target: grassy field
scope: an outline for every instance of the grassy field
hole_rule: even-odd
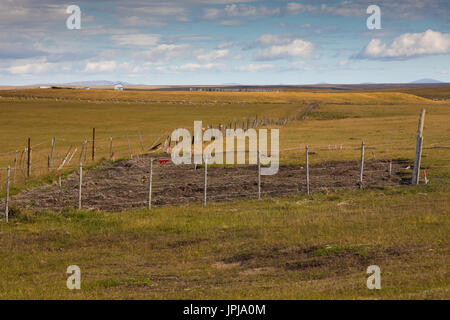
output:
[[[424,186],[359,192],[306,196],[213,204],[207,208],[194,205],[156,209],[151,212],[141,211],[119,213],[66,211],[62,214],[46,213],[19,213],[9,225],[0,224],[2,243],[0,277],[0,298],[65,298],[83,298],[216,299],[246,298],[261,299],[357,299],[389,298],[416,299],[422,298],[443,299],[449,298],[448,255],[448,231],[449,219],[447,186]],[[80,266],[82,273],[82,291],[70,291],[65,286],[66,268],[73,264]],[[366,289],[366,268],[373,264],[379,265],[382,271],[382,289],[377,292]]]
[[[89,138],[92,127],[96,127],[99,157],[107,155],[110,135],[117,137],[115,149],[126,156],[128,148],[124,135],[129,134],[133,149],[139,149],[137,133],[143,132],[145,146],[151,145],[156,136],[169,133],[176,127],[192,127],[194,119],[215,125],[249,117],[280,119],[293,116],[311,103],[318,102],[320,106],[312,110],[304,121],[292,121],[280,128],[281,158],[282,163],[302,164],[304,160],[303,146],[308,143],[314,153],[311,157],[312,164],[325,161],[358,160],[361,140],[367,144],[367,157],[413,159],[418,116],[421,108],[427,109],[424,134],[423,168],[429,172],[429,185],[389,187],[354,191],[325,191],[287,197],[212,203],[205,209],[197,203],[181,206],[116,213],[68,210],[62,213],[13,210],[9,225],[0,221],[0,299],[136,298],[155,299],[229,299],[233,298],[278,299],[448,299],[450,286],[448,265],[449,253],[450,102],[433,100],[408,89],[408,92],[363,92],[341,93],[299,92],[264,93],[166,92],[115,92],[103,90],[45,90],[1,91],[0,102],[0,167],[11,164],[12,154],[1,154],[24,147],[27,138],[44,143],[33,150],[33,160],[45,167],[51,137],[57,137],[57,153],[62,156],[70,145],[79,147],[84,138]],[[80,266],[82,274],[82,290],[72,292],[66,288],[66,267],[74,264]],[[382,290],[367,290],[365,269],[372,264],[380,265],[382,273]],[[15,191],[56,177],[36,168],[32,178],[17,185]],[[343,143],[344,150],[329,150],[328,146]],[[4,179],[4,171],[0,171],[0,183]]]

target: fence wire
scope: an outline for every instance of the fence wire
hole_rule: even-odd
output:
[[[49,195],[44,192],[34,194],[30,191],[46,207],[52,208],[52,203],[56,203],[57,209],[62,209],[62,205],[76,207],[78,200],[78,186],[79,162],[83,163],[84,167],[97,166],[95,170],[84,170],[82,193],[83,207],[87,209],[124,210],[128,208],[143,208],[148,206],[149,166],[151,157],[169,160],[167,165],[159,165],[155,160],[152,180],[152,206],[204,201],[204,164],[175,166],[170,160],[170,154],[162,155],[160,151],[170,152],[171,142],[164,146],[167,135],[154,135],[131,134],[112,137],[113,141],[119,139],[135,139],[132,147],[130,142],[111,148],[111,138],[95,139],[96,160],[92,161],[92,139],[76,140],[59,139],[56,141],[74,142],[79,144],[54,150],[53,157],[49,162],[49,150],[52,141],[42,141],[32,145],[31,177],[28,176],[28,149],[24,147],[0,155],[9,155],[13,157],[10,166],[10,188],[23,182],[48,176],[55,187]],[[292,174],[297,176],[293,179],[287,175],[280,178],[269,176],[261,176],[260,191],[258,193],[258,165],[252,164],[237,167],[230,165],[213,164],[208,166],[207,201],[225,201],[234,199],[266,197],[306,192],[305,165],[281,166],[283,170],[290,168]],[[358,188],[358,182],[360,166],[357,161],[361,145],[353,143],[329,143],[331,144],[300,144],[295,148],[286,148],[278,151],[290,155],[287,159],[304,159],[306,145],[310,154],[320,151],[322,155],[329,151],[329,156],[316,160],[310,157],[310,180],[312,192],[328,189]],[[381,177],[389,182],[389,159],[378,159],[373,150],[386,156],[386,150],[393,148],[398,149],[398,140],[390,143],[365,145],[366,153],[365,162],[374,162],[379,166],[365,168],[363,175],[369,181],[364,187],[369,187],[373,177]],[[448,148],[444,143],[448,141],[444,138],[423,147],[421,181],[426,170],[428,180],[446,180],[433,172],[450,168],[448,158],[427,160],[427,154]],[[352,168],[339,168],[340,151],[354,151]],[[401,171],[408,176],[412,169],[409,161],[403,162],[399,161],[393,170],[392,176]],[[0,192],[4,192],[7,167],[0,167]],[[233,154],[245,153],[247,161],[257,150],[235,150]],[[20,194],[11,198],[10,204],[20,203]],[[410,144],[409,150],[414,151],[414,142],[405,139],[401,142]],[[98,162],[99,158],[113,160],[105,166]],[[115,160],[128,159],[125,166]],[[160,145],[150,153],[149,146]],[[36,200],[27,199],[28,207]],[[126,174],[115,176],[120,169]],[[192,179],[187,184],[181,177]],[[60,188],[58,175],[61,175],[62,186]],[[214,153],[223,156],[229,152]],[[4,199],[0,199],[0,205],[4,206]],[[190,154],[191,159],[196,154]],[[320,166],[318,162],[327,166]],[[267,157],[265,153],[260,154]]]

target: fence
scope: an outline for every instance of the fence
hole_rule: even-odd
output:
[[[398,142],[376,144],[339,142],[322,145],[307,145],[279,150],[298,162],[297,154],[304,158],[304,165],[291,166],[285,165],[280,167],[280,172],[274,176],[261,176],[261,170],[265,165],[263,160],[266,155],[259,150],[242,150],[250,159],[250,154],[256,155],[257,163],[243,166],[218,166],[206,160],[202,166],[184,165],[176,166],[168,161],[168,154],[155,154],[162,151],[170,151],[173,144],[168,135],[127,135],[98,139],[93,128],[92,138],[77,141],[53,138],[33,145],[29,138],[26,146],[20,151],[4,153],[12,158],[12,165],[0,168],[1,186],[5,186],[5,199],[0,201],[7,220],[9,204],[17,204],[39,209],[62,209],[67,206],[82,209],[102,209],[115,211],[128,208],[145,207],[150,209],[154,206],[184,202],[201,201],[205,207],[208,201],[225,200],[248,197],[260,199],[265,196],[299,192],[309,194],[314,191],[322,191],[330,189],[355,188],[404,183],[420,183],[420,167],[425,169],[422,174],[424,183],[440,177],[431,175],[429,170],[442,171],[450,167],[446,158],[434,159],[433,164],[421,162],[422,152],[426,157],[431,151],[450,149],[441,143],[450,141],[449,137],[442,137],[438,140],[424,145],[423,130],[423,112],[420,119],[417,134],[414,167],[408,161],[392,160],[392,149],[399,149]],[[56,174],[58,181],[52,185],[34,189],[9,198],[10,188],[15,186],[19,179],[27,180],[32,175],[37,175],[47,173],[53,182]],[[104,163],[94,170],[82,170],[101,156],[111,160],[124,158],[130,160]],[[250,128],[268,123],[256,118],[252,121],[242,122],[242,127]],[[353,161],[337,161],[344,151],[350,153]],[[62,152],[57,147],[58,141],[69,143],[70,147]],[[314,159],[317,153],[334,155],[328,159],[323,157],[319,161]],[[235,122],[218,128],[222,130],[240,126]],[[408,139],[407,150],[413,150],[412,140]],[[383,160],[377,159],[374,151],[383,155]],[[122,143],[116,146],[115,142],[121,139]],[[63,178],[70,171],[76,172]]]
[[[191,202],[201,202],[205,207],[209,201],[220,201],[247,198],[260,199],[264,197],[297,193],[330,192],[334,190],[393,185],[410,183],[413,168],[408,161],[384,159],[377,159],[372,155],[365,154],[366,149],[371,150],[371,145],[363,144],[358,147],[354,145],[330,150],[327,146],[309,146],[280,150],[281,153],[295,151],[303,154],[305,161],[300,165],[282,165],[275,176],[261,176],[261,168],[266,165],[261,160],[265,155],[257,151],[242,151],[247,153],[258,152],[257,163],[237,166],[209,164],[208,159],[201,165],[175,165],[170,162],[168,155],[149,154],[122,161],[104,163],[91,170],[84,170],[80,164],[75,171],[61,182],[33,189],[0,201],[6,209],[4,215],[8,215],[8,205],[44,210],[48,209],[58,211],[68,207],[83,209],[97,209],[117,211],[133,208],[142,208]],[[331,152],[336,153],[346,149],[352,152],[355,160],[327,162],[316,161],[313,156],[319,152]],[[444,165],[429,167],[425,165],[430,179],[429,168],[437,169],[450,166]],[[422,178],[421,183],[427,183]]]
[[[28,179],[32,176],[41,176],[55,171],[60,172],[64,170],[73,170],[77,168],[76,162],[82,162],[86,164],[94,163],[96,159],[104,158],[112,160],[128,158],[145,154],[150,151],[169,150],[175,144],[171,141],[170,132],[159,134],[148,134],[144,135],[140,132],[129,134],[99,138],[96,135],[95,128],[93,128],[91,137],[77,140],[54,137],[37,143],[29,137],[25,145],[7,152],[0,153],[0,160],[11,165],[12,177],[11,185],[13,186]],[[311,110],[315,108],[320,104],[314,103],[307,106],[292,116],[277,120],[268,118],[248,117],[214,125],[208,124],[205,128],[216,128],[225,133],[227,129],[241,129],[246,130],[263,126],[283,126],[290,122],[304,119]],[[6,178],[1,172],[7,168],[0,168],[0,193],[4,188]]]

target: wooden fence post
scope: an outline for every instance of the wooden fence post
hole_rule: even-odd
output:
[[[85,139],[86,143],[84,158],[84,161],[82,162],[86,163],[87,161],[87,157],[89,142],[87,139]]]
[[[53,163],[54,152],[55,142],[55,137],[53,137],[52,140],[52,147],[50,157],[50,162],[49,160],[50,166],[51,167]]]
[[[206,207],[207,197],[207,157],[205,157],[204,162],[204,192],[203,203],[203,207]]]
[[[421,159],[423,143],[423,136],[421,136],[419,140],[419,149],[418,153],[417,166],[415,178],[416,178],[415,183],[415,184],[419,184],[420,176],[420,171]]]
[[[112,159],[113,155],[113,137],[110,137],[110,159]]]
[[[93,128],[92,146],[92,161],[95,161],[95,128]]]
[[[24,160],[26,150],[26,146],[24,149],[24,150],[21,151],[20,156],[19,162],[18,164],[22,173],[22,174],[25,178],[24,163],[25,163]]]
[[[126,136],[129,152],[131,160],[132,158],[133,160],[133,156],[129,140],[128,133]]]
[[[29,167],[30,175],[31,177],[32,170],[32,166],[33,152],[32,154],[33,149],[34,148],[30,147],[29,154]]]
[[[5,215],[6,223],[8,223],[9,207],[9,198],[10,180],[10,166],[8,166],[7,169],[6,186],[6,191],[5,208]]]
[[[16,180],[17,164],[18,150],[16,150],[15,153],[14,163],[13,176],[13,185],[15,185]]]
[[[27,161],[27,177],[30,177],[31,169],[31,140],[32,139],[28,138],[28,143],[27,154],[28,152]]]
[[[81,163],[83,159],[82,160],[83,154],[84,152],[87,147],[87,139],[85,139],[83,143],[79,158],[79,163]]]
[[[145,150],[144,146],[141,132],[139,132],[140,143],[142,151],[143,152],[145,152]]]
[[[306,183],[307,193],[309,196],[310,192],[310,188],[309,173],[309,164],[308,145],[306,145],[305,148],[305,158],[306,176]]]
[[[392,175],[392,159],[389,159],[389,168],[388,173],[389,171],[389,177],[393,176]]]
[[[360,170],[359,185],[362,190],[363,186],[363,180],[364,162],[364,141],[362,141],[361,148],[361,155],[360,166]]]
[[[420,139],[423,135],[424,122],[425,116],[425,109],[421,109],[421,112],[418,125],[416,141],[416,145],[415,158],[413,171],[412,176],[411,184],[415,184],[418,182],[418,178],[419,170],[420,166],[418,165],[420,161],[419,155],[420,143]]]
[[[71,161],[77,150],[77,148],[75,148],[73,152],[69,155],[67,163],[68,167],[69,166]]]
[[[153,167],[153,158],[151,158],[150,161],[149,181],[148,198],[148,210],[152,209],[151,208],[152,196],[152,185]]]
[[[260,151],[258,150],[257,158],[258,172],[258,199],[262,198],[261,197],[261,166],[260,155]]]
[[[82,164],[80,161],[79,168],[79,180],[78,197],[78,210],[81,210],[82,206],[82,200],[81,202],[82,194],[82,177],[83,173]]]

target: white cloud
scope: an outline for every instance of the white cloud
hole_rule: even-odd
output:
[[[88,62],[85,67],[84,72],[105,72],[114,71],[117,67],[118,65],[116,61],[111,60],[111,61]]]
[[[281,8],[276,6],[265,6],[263,5],[255,6],[244,4],[228,4],[223,9],[215,8],[203,8],[203,18],[207,20],[216,20],[217,23],[224,25],[237,25],[245,22],[245,19],[254,19],[278,16],[281,14]]]
[[[250,65],[245,65],[239,66],[235,68],[237,71],[248,72],[256,72],[265,71],[269,70],[274,69],[274,65],[270,64],[248,64]]]
[[[132,34],[130,35],[115,35],[111,36],[111,39],[116,42],[117,42],[118,45],[123,45],[144,46],[152,46],[156,45],[159,41],[161,37],[161,35],[157,34]]]
[[[234,17],[247,17],[251,16],[260,17],[272,16],[276,15],[280,13],[280,7],[256,6],[251,6],[243,4],[238,5],[236,4],[232,4],[226,6],[224,10],[227,16]]]
[[[309,12],[317,10],[315,9],[317,8],[311,5],[304,5],[299,3],[291,2],[292,3],[287,3],[285,9],[286,10],[288,14],[293,14],[293,15],[304,12]]]
[[[350,1],[343,1],[343,2],[336,4],[338,5],[330,6],[323,4],[320,7],[320,13],[333,15],[337,16],[352,17],[364,16],[366,13],[367,4],[360,4],[354,3]]]
[[[287,35],[264,34],[263,34],[255,40],[255,45],[257,46],[266,47],[274,45],[283,45],[288,44],[294,40],[291,36]]]
[[[357,57],[359,58],[374,59],[380,59],[391,60],[395,59],[399,60],[406,59],[428,55],[450,54],[450,34],[448,34],[427,30],[426,32],[420,33],[407,33],[399,36],[387,44],[382,43],[381,39],[372,39]]]
[[[224,49],[232,47],[234,45],[234,41],[231,41],[227,42],[221,43],[216,46],[217,49]]]
[[[213,20],[218,18],[221,16],[222,12],[220,9],[216,8],[204,8],[204,15],[203,17],[208,20]]]
[[[157,27],[165,26],[167,23],[158,19],[154,18],[150,19],[145,17],[141,17],[136,15],[131,16],[119,17],[118,20],[121,26],[128,27],[146,27],[150,26]]]
[[[43,61],[44,62],[39,62],[29,63],[12,66],[6,69],[9,73],[17,75],[24,74],[33,74],[44,73],[56,70],[58,66],[58,64],[45,62]]]
[[[157,46],[148,50],[141,51],[134,54],[135,58],[149,60],[153,64],[157,64],[166,63],[184,54],[187,54],[192,48],[192,46],[188,44],[161,44]]]
[[[295,70],[308,71],[316,69],[314,68],[316,67],[310,64],[311,63],[307,63],[304,61],[295,61],[291,63],[288,68],[287,68],[283,71],[290,71]]]
[[[190,21],[189,16],[189,9],[182,3],[153,3],[150,5],[146,2],[142,1],[141,3],[129,4],[117,6],[116,11],[118,15],[118,19],[124,26],[161,26],[169,24],[174,21],[182,22],[186,22]]]
[[[213,63],[203,64],[191,63],[187,63],[179,66],[160,66],[156,68],[158,71],[165,72],[188,72],[201,71],[220,70],[224,70],[225,66],[226,65]]]
[[[214,50],[210,52],[203,54],[197,56],[197,59],[202,62],[216,61],[217,60],[224,58],[229,54],[229,50],[224,49],[222,50]]]
[[[314,44],[310,42],[299,39],[295,39],[283,44],[273,45],[267,48],[256,49],[253,54],[254,60],[274,60],[288,58],[307,58],[311,57],[314,50]]]

